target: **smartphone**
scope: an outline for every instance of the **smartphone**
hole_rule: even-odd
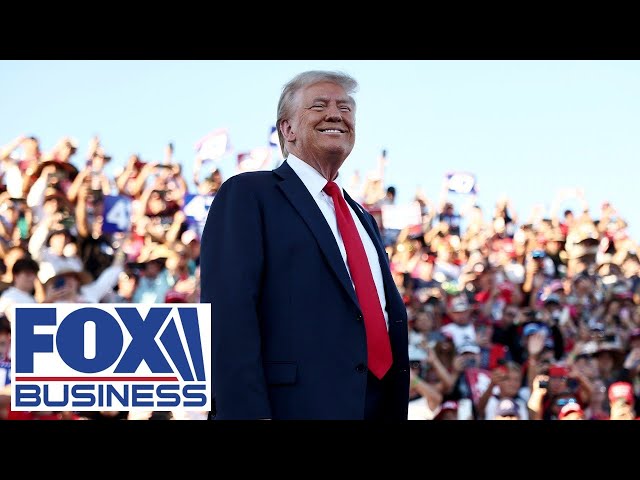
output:
[[[102,189],[92,189],[91,191],[91,195],[94,201],[99,201],[103,200],[103,193]]]
[[[57,290],[62,288],[65,284],[65,279],[63,276],[59,276],[59,277],[55,279],[53,284],[53,288]]]

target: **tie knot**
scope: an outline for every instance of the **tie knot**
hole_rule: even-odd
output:
[[[330,196],[333,197],[337,194],[340,195],[340,188],[335,182],[331,181],[329,181],[322,190]]]

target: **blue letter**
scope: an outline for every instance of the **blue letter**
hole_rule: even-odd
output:
[[[206,395],[192,392],[198,390],[205,390],[206,385],[198,384],[188,384],[184,386],[182,393],[185,399],[184,402],[184,407],[204,407],[206,404]],[[190,398],[195,401],[186,401]]]
[[[72,396],[75,400],[72,400],[72,407],[98,407],[98,405],[95,405],[96,398],[93,392],[96,384],[77,384],[72,387]],[[87,390],[87,393],[83,392],[83,390]]]
[[[162,384],[157,387],[156,394],[159,398],[170,399],[172,400],[160,400],[156,403],[158,407],[175,407],[179,406],[180,402],[180,397],[178,393],[174,393],[170,391],[176,391],[180,388],[178,384]]]
[[[111,384],[106,384],[106,391],[107,399],[106,406],[109,407],[113,406],[112,403],[112,398],[115,397],[123,408],[127,408],[129,401],[129,391],[128,384],[120,385],[123,386],[123,391],[122,395],[118,392],[115,385]]]
[[[141,390],[153,390],[153,385],[147,384],[132,384],[132,390],[131,407],[154,407],[154,401],[144,401],[140,399],[144,398],[153,398],[153,392],[144,392]]]
[[[65,363],[75,370],[84,373],[91,373],[102,372],[111,366],[117,359],[122,351],[123,343],[123,336],[120,324],[108,313],[97,308],[82,308],[71,313],[62,321],[58,330],[56,341],[58,352]],[[96,354],[94,359],[86,359],[84,353],[84,326],[89,320],[96,323]]]
[[[36,352],[53,352],[53,336],[49,334],[42,334],[36,335],[33,328],[37,325],[55,325],[56,321],[55,308],[17,308],[16,315],[13,325],[16,344],[15,345],[15,373],[34,373],[34,368],[33,357]]]
[[[16,397],[15,401],[16,407],[37,407],[41,404],[40,392],[40,388],[38,385],[28,384],[16,384]]]
[[[68,392],[69,387],[67,383],[63,385],[63,399],[59,401],[51,400],[49,398],[49,391],[50,385],[44,383],[43,396],[43,402],[46,407],[66,407],[68,403],[69,391]]]
[[[174,373],[160,349],[154,338],[164,323],[170,310],[169,308],[151,308],[147,316],[143,321],[136,308],[118,308],[116,309],[132,337],[132,340],[116,368],[114,373],[134,373],[140,364],[144,360],[153,373]]]

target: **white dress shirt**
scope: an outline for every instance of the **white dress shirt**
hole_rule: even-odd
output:
[[[335,238],[347,271],[351,277],[346,256],[346,250],[338,228],[333,199],[327,194],[323,190],[328,181],[316,170],[311,166],[290,153],[286,161],[302,181],[316,202],[327,222]],[[347,202],[351,215],[357,228],[367,256],[385,320],[388,330],[388,314],[385,309],[386,303],[382,273],[377,252],[372,240],[356,214]],[[334,181],[340,188],[341,194],[344,196],[340,175]]]

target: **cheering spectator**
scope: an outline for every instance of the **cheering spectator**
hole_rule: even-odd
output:
[[[165,266],[167,258],[171,255],[169,248],[164,245],[150,245],[145,251],[141,253],[138,262],[142,266],[141,275],[135,292],[133,298],[134,303],[162,303],[166,294],[172,287],[174,283],[173,278]]]
[[[37,303],[34,296],[35,286],[39,266],[37,262],[30,258],[23,258],[16,261],[13,265],[12,270],[13,286],[4,291],[0,296],[0,314],[6,315],[9,320],[13,322],[13,311],[12,307],[17,304]]]

